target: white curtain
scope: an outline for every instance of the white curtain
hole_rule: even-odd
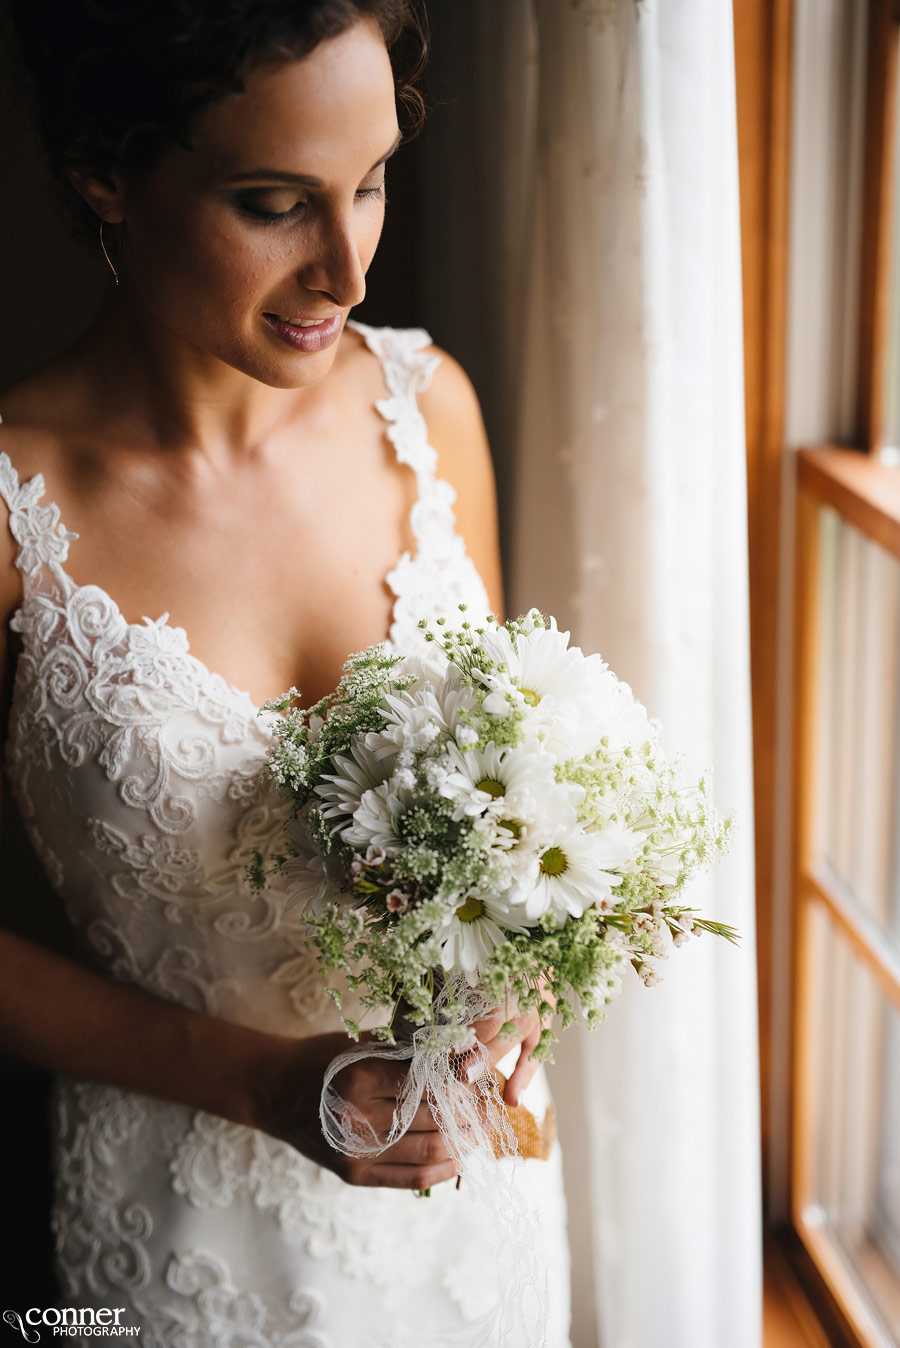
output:
[[[565,1035],[550,1079],[561,1118],[573,1254],[574,1348],[758,1348],[761,1341],[761,1222],[748,621],[747,539],[736,123],[731,3],[724,0],[439,0],[432,4],[433,145],[425,157],[423,257],[432,330],[473,375],[494,446],[504,530],[508,612],[536,605],[554,613],[583,648],[599,652],[664,724],[667,749],[682,752],[697,775],[712,764],[717,804],[738,814],[739,827],[730,858],[692,885],[689,901],[707,915],[740,928],[741,947],[704,935],[673,954],[653,990],[633,979],[599,1030]]]

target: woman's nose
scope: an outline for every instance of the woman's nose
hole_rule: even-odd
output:
[[[342,307],[352,307],[361,303],[365,295],[365,271],[360,254],[360,249],[352,219],[335,214],[322,221],[312,256],[307,258],[299,270],[299,277],[306,289],[323,291]]]

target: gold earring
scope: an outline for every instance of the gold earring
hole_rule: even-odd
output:
[[[103,239],[103,226],[104,222],[101,218],[100,225],[100,241],[103,252],[115,278],[116,285],[120,284],[118,274],[110,258],[105,246]]]

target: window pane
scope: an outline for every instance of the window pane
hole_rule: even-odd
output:
[[[812,1153],[812,1193],[804,1217],[825,1236],[889,1344],[900,1344],[900,1013],[836,928],[823,904],[813,905],[813,1042],[803,1046],[812,1063],[813,1129],[806,1143]]]
[[[821,616],[819,666],[822,693],[819,707],[815,847],[817,860],[832,869],[900,954],[900,663],[900,562],[825,507],[820,514],[821,578]]]

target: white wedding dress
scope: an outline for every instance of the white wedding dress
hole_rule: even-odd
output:
[[[43,476],[20,483],[8,455],[0,454],[0,489],[19,550],[25,597],[11,624],[24,643],[16,671],[5,761],[31,842],[66,909],[84,960],[109,976],[222,1018],[264,1030],[299,1036],[340,1029],[339,1014],[323,990],[296,908],[287,914],[278,884],[255,896],[244,877],[252,849],[274,849],[286,807],[258,777],[272,733],[251,698],[190,655],[187,633],[162,618],[127,624],[113,597],[95,585],[75,585],[64,569],[70,541],[55,504],[43,504]],[[62,1075],[53,1082],[55,1264],[63,1306],[125,1308],[118,1323],[139,1326],[143,1348],[441,1348],[483,1340],[472,1329],[498,1297],[491,1222],[450,1183],[422,1202],[408,1191],[351,1187],[280,1140],[189,1107]],[[418,551],[403,556],[387,578],[395,597],[390,643],[402,648],[424,613],[456,615],[460,600],[484,615],[489,599],[453,523],[454,488],[436,476],[436,456],[415,398],[437,364],[424,329],[375,329],[350,321],[381,361],[387,393],[376,405],[400,460],[415,470],[419,495],[410,517]],[[559,1152],[548,1161],[518,1161],[519,1181],[540,1212],[551,1297],[547,1348],[566,1348],[568,1337],[568,1259]],[[547,1101],[543,1070],[529,1088],[534,1113]]]

